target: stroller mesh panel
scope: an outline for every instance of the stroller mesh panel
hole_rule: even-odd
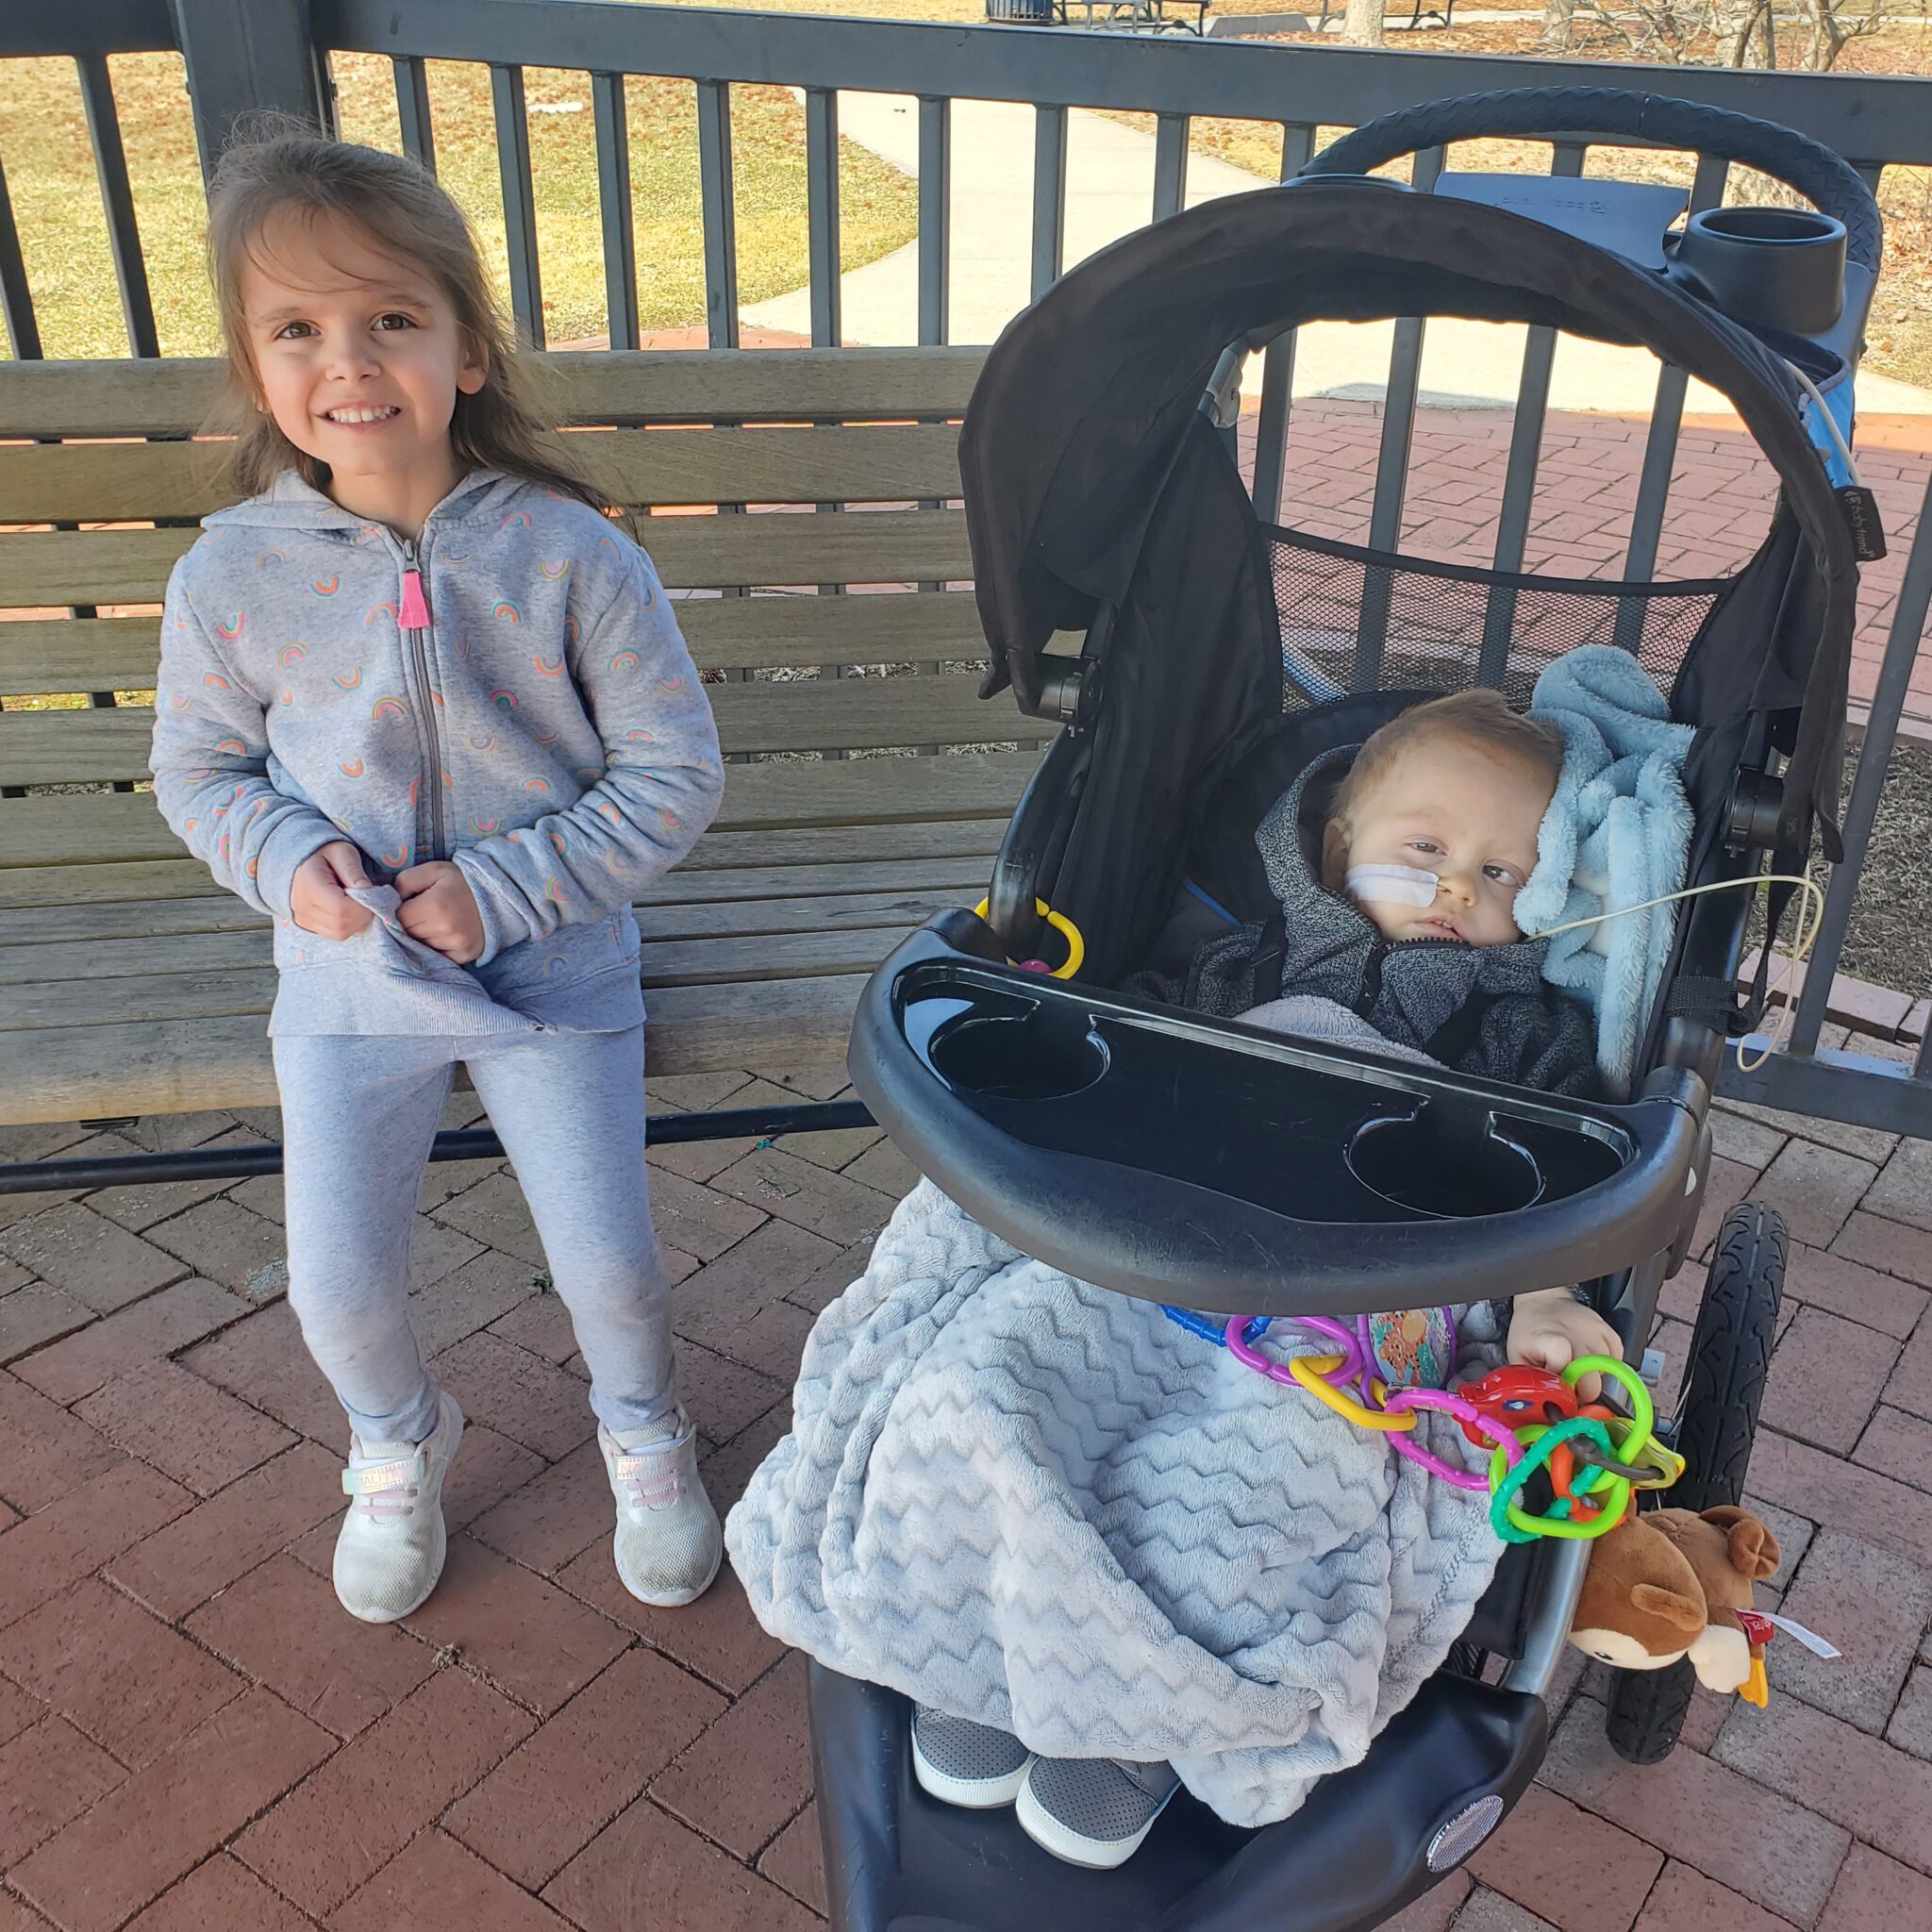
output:
[[[1273,581],[1282,650],[1285,709],[1360,690],[1424,687],[1453,691],[1478,683],[1498,685],[1514,707],[1526,707],[1538,675],[1554,658],[1584,643],[1614,643],[1632,650],[1665,691],[1729,580],[1652,584],[1510,575],[1403,557],[1273,527],[1261,533]]]

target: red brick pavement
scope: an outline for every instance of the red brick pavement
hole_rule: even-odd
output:
[[[0,1931],[278,1932],[789,1932],[819,1923],[824,1905],[800,1664],[759,1632],[729,1574],[692,1609],[648,1611],[623,1593],[608,1558],[609,1508],[567,1323],[540,1284],[526,1217],[500,1169],[476,1162],[426,1187],[418,1323],[474,1416],[448,1493],[453,1556],[438,1594],[404,1625],[372,1629],[343,1616],[327,1584],[341,1427],[279,1297],[275,1184],[0,1206]],[[1622,1766],[1602,1740],[1602,1680],[1575,1658],[1553,1702],[1553,1747],[1539,1783],[1495,1841],[1398,1922],[1404,1932],[1907,1932],[1932,1922],[1932,1155],[1883,1135],[1763,1113],[1724,1111],[1703,1243],[1745,1193],[1775,1202],[1800,1237],[1751,1488],[1786,1545],[1774,1592],[1846,1652],[1830,1666],[1779,1645],[1768,1713],[1699,1694],[1680,1752],[1650,1772]],[[726,1503],[781,1431],[801,1340],[911,1174],[886,1141],[868,1133],[801,1138],[777,1148],[667,1149],[655,1173],[685,1269],[673,1305],[709,1481]],[[275,1123],[210,1117],[138,1124],[141,1144],[189,1145]],[[706,1106],[761,1092],[744,1075],[662,1082],[656,1105]],[[78,1128],[0,1132],[0,1158],[83,1149]],[[1661,1340],[1680,1351],[1697,1294],[1694,1267],[1671,1285]],[[767,1076],[821,1095],[835,1082]]]
[[[1552,412],[1546,421],[1524,567],[1561,576],[1615,577],[1622,575],[1648,425],[1641,418]],[[1487,566],[1493,554],[1513,414],[1507,408],[1419,410],[1407,472],[1402,546],[1409,555]],[[1747,560],[1763,538],[1774,494],[1774,475],[1735,417],[1691,417],[1683,424],[1655,575],[1661,579],[1724,575]],[[1342,541],[1366,541],[1385,412],[1376,402],[1306,398],[1292,407],[1280,521]],[[1890,550],[1888,558],[1865,567],[1852,680],[1854,705],[1869,702],[1932,465],[1932,418],[1872,417],[1859,422],[1859,465],[1878,499]],[[1920,736],[1932,736],[1932,645],[1923,641],[1907,708]],[[1251,452],[1258,419],[1251,413],[1241,423],[1243,442]]]

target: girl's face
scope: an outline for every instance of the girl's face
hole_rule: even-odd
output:
[[[458,480],[449,435],[457,394],[479,391],[488,373],[477,349],[465,339],[447,293],[420,269],[379,249],[360,228],[338,217],[290,214],[270,221],[244,263],[240,292],[261,406],[295,447],[331,468],[334,493],[367,494],[368,488],[434,490],[431,505]]]

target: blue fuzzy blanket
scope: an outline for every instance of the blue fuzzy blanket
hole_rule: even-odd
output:
[[[1683,884],[1693,820],[1680,776],[1694,731],[1670,719],[1667,703],[1633,656],[1612,645],[1585,645],[1558,658],[1538,679],[1530,709],[1561,729],[1566,748],[1558,787],[1539,832],[1539,862],[1515,902],[1516,922],[1527,936],[1674,892]],[[1662,905],[1554,936],[1542,973],[1551,983],[1586,1000],[1595,1015],[1598,1068],[1613,1098],[1627,1093],[1639,1042],[1672,945],[1675,908]]]

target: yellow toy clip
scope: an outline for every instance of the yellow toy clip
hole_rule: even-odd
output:
[[[1060,967],[1050,970],[1050,976],[1070,980],[1076,973],[1084,959],[1084,941],[1078,929],[1070,919],[1050,908],[1043,900],[1035,899],[1035,913],[1060,934],[1066,945],[1068,957]],[[976,917],[986,919],[990,909],[990,897],[982,899],[974,908]]]

